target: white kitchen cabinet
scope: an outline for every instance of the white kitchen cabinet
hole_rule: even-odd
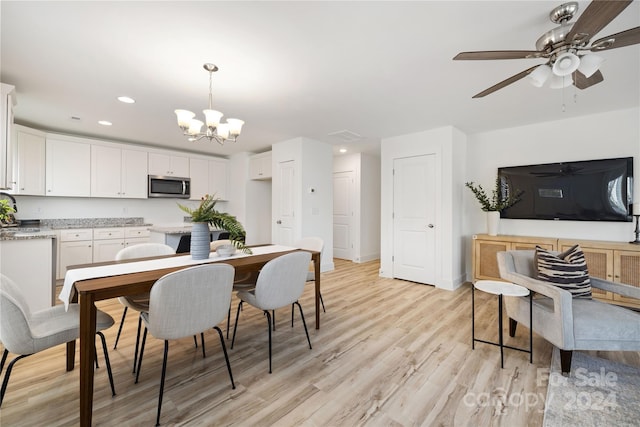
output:
[[[123,149],[113,146],[91,145],[91,197],[133,198],[147,198],[147,152]]]
[[[56,136],[47,136],[46,141],[46,196],[69,196],[90,197],[91,169],[91,144],[62,139]]]
[[[45,165],[46,143],[46,133],[18,125],[14,125],[14,129],[12,147],[13,145],[13,178],[10,186],[13,194],[22,195],[45,195]]]
[[[147,243],[151,242],[151,234],[148,228],[144,227],[126,227],[125,230],[125,236],[124,245],[125,247],[132,246],[138,244]]]
[[[205,194],[215,195],[215,197],[223,200],[227,200],[227,166],[228,160],[224,159],[210,159],[190,158],[190,172],[191,186],[190,193],[191,195],[190,200],[200,200]]]
[[[15,104],[15,88],[11,85],[0,83],[0,189],[10,188],[10,182],[12,179],[12,164],[11,143],[10,143],[14,118],[13,108]]]
[[[117,253],[124,248],[124,229],[120,228],[98,228],[93,230],[93,262],[98,262],[113,261]]]
[[[49,238],[35,238],[31,239],[5,240],[0,242],[0,271],[16,283],[26,300],[31,311],[37,311],[53,306],[55,295],[54,264],[55,260],[54,251],[55,239]]]
[[[209,189],[208,194],[215,195],[216,198],[223,200],[227,200],[227,165],[228,161],[224,159],[216,159],[214,160],[209,160]]]
[[[149,153],[148,158],[148,171],[149,175],[169,176],[180,177],[184,178],[189,177],[189,158],[182,156],[157,153]]]
[[[255,180],[266,180],[272,178],[272,160],[271,151],[263,153],[252,155],[249,161],[249,169],[250,179]]]
[[[68,265],[89,264],[93,262],[93,229],[73,229],[71,230],[60,230],[59,263],[57,278],[62,280],[65,276]]]
[[[206,159],[194,158],[190,158],[189,170],[190,186],[190,200],[200,200],[204,195],[209,193],[209,163]]]

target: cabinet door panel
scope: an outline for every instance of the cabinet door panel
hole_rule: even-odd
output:
[[[51,196],[68,196],[89,197],[91,176],[90,170],[91,160],[91,148],[90,144],[52,139],[47,139],[46,144],[46,186],[47,190],[46,195]]]
[[[125,198],[147,198],[147,152],[134,150],[122,150],[121,187],[121,196]]]
[[[209,193],[209,165],[207,160],[201,159],[191,158],[189,170],[191,182],[190,183],[190,200],[201,200],[202,197]]]
[[[509,250],[510,247],[508,242],[486,241],[475,241],[475,279],[478,280],[486,279],[491,280],[499,279],[500,277],[496,256],[497,252]]]
[[[45,195],[45,135],[32,130],[16,126],[16,153],[14,176],[16,177],[14,189],[16,194],[27,195]]]
[[[636,287],[640,287],[640,252],[619,251],[615,251],[614,258],[614,273],[615,281]],[[614,294],[614,300],[633,304],[640,307],[640,300]]]
[[[124,239],[116,239],[112,240],[97,240],[93,242],[93,262],[100,262],[111,261],[115,260],[116,255],[124,246]]]
[[[93,256],[92,249],[92,241],[73,241],[71,242],[60,242],[60,271],[62,278],[66,273],[67,267],[71,265],[84,264],[88,264],[92,263]]]
[[[121,193],[121,149],[112,147],[93,145],[91,148],[91,197],[120,197]]]
[[[209,163],[209,194],[215,194],[216,197],[223,200],[227,200],[227,165],[226,161],[211,160]]]

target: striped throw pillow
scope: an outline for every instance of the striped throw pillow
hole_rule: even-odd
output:
[[[538,279],[545,281],[570,292],[573,298],[582,298],[591,299],[592,295],[590,279],[584,254],[579,245],[575,245],[563,253],[557,254],[537,246],[536,245],[535,262]]]

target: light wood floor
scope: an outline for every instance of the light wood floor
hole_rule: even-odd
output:
[[[232,390],[216,332],[206,333],[207,357],[203,359],[200,350],[195,349],[191,338],[171,342],[161,423],[165,425],[216,426],[232,425],[251,426],[392,426],[471,425],[538,426],[542,424],[546,381],[539,381],[549,367],[552,346],[534,335],[534,363],[529,365],[527,353],[505,350],[505,369],[500,369],[499,348],[480,343],[471,349],[471,299],[469,283],[453,293],[409,282],[378,277],[379,262],[357,264],[336,260],[336,271],[322,274],[323,296],[327,309],[320,330],[314,330],[313,285],[308,285],[301,301],[309,325],[313,349],[309,351],[298,315],[292,330],[289,309],[278,310],[273,352],[273,374],[268,373],[266,318],[259,311],[247,306],[241,315],[235,347],[229,354],[237,389]],[[78,370],[65,372],[64,345],[17,362],[0,414],[0,426],[70,426],[78,424]],[[112,399],[102,356],[96,373],[93,420],[95,425],[149,426],[155,423],[163,343],[149,336],[139,385],[131,373],[136,321],[130,313],[117,350],[111,350],[118,327],[106,330],[117,393]],[[497,340],[497,304],[494,297],[477,292],[476,333],[489,340]],[[123,307],[115,300],[101,302],[98,306],[119,321]],[[640,367],[639,352],[603,354]],[[509,344],[526,347],[528,334],[524,327]],[[527,398],[529,405],[517,404]]]

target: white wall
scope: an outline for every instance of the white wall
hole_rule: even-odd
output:
[[[333,234],[332,230],[333,214],[332,147],[327,144],[307,138],[295,138],[290,140],[280,142],[272,145],[272,162],[274,174],[272,181],[272,203],[273,219],[278,215],[275,209],[278,185],[277,164],[282,161],[295,160],[295,170],[294,191],[298,196],[295,202],[295,212],[300,213],[296,218],[293,241],[306,236],[317,236],[322,238],[324,242],[324,248],[322,256],[322,271],[333,270]],[[272,234],[277,232],[273,223]],[[314,191],[310,192],[313,187]]]
[[[436,245],[435,274],[437,287],[452,290],[460,286],[465,279],[462,257],[462,217],[458,212],[462,207],[461,187],[464,180],[464,166],[454,165],[456,161],[465,163],[466,135],[454,127],[449,126],[443,128],[385,139],[381,143],[381,265],[380,274],[385,277],[393,277],[393,222],[392,218],[393,198],[393,159],[429,154],[437,155],[436,178],[436,221]]]
[[[477,134],[469,136],[466,180],[482,184],[486,188],[493,188],[498,167],[621,157],[634,157],[634,173],[636,184],[634,192],[634,200],[640,200],[640,118],[640,109],[634,108],[605,113]],[[626,242],[633,239],[633,223],[585,221],[558,221],[501,219],[499,234],[512,235],[538,236]],[[471,192],[465,189],[464,206],[467,265],[468,277],[471,277],[471,256],[470,241],[473,234],[486,232],[485,216]]]

